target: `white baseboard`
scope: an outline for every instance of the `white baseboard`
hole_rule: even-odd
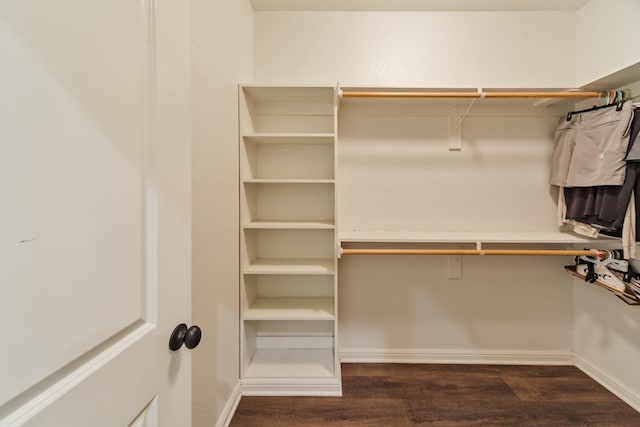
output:
[[[312,379],[305,380],[303,379],[296,380],[284,379],[270,379],[266,380],[260,379],[246,379],[242,381],[242,395],[245,396],[337,396],[342,396],[341,382],[340,378],[327,381],[320,381]]]
[[[217,424],[216,422],[216,427],[227,427],[230,423],[236,410],[239,403],[242,395],[241,390],[241,385],[239,381],[232,391],[231,395],[228,400],[224,408],[222,413],[219,418]]]
[[[530,365],[559,365],[570,366],[574,365],[574,353],[570,351],[563,352],[559,351],[504,351],[500,350],[492,351],[446,350],[398,349],[342,349],[340,353],[340,362],[345,363],[430,363],[453,364],[499,364]]]
[[[622,400],[636,410],[640,412],[640,398],[629,390],[628,388],[587,362],[576,354],[575,359],[575,366]]]

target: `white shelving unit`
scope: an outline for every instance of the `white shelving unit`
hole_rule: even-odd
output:
[[[335,196],[337,100],[335,87],[296,87],[243,85],[239,89],[240,103],[241,273],[241,368],[243,395],[341,395],[340,367],[337,356],[337,242]]]

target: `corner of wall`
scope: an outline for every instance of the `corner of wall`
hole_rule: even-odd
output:
[[[192,132],[192,322],[200,325],[203,331],[203,338],[200,346],[193,352],[192,393],[192,417],[194,426],[226,425],[230,421],[240,397],[239,372],[239,267],[238,208],[239,204],[238,169],[238,129],[237,86],[239,81],[252,81],[254,76],[254,13],[249,1],[193,0],[192,5]]]
[[[228,426],[231,422],[233,418],[236,409],[240,401],[242,395],[240,382],[238,382],[236,386],[233,390],[216,423],[216,427],[224,427]],[[204,425],[209,423],[201,423]]]

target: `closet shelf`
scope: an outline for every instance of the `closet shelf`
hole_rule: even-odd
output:
[[[405,87],[401,88],[385,87],[341,87],[340,92],[341,103],[360,102],[382,100],[387,103],[391,102],[432,103],[439,105],[457,104],[461,102],[475,102],[486,103],[490,105],[530,105],[539,106],[560,102],[572,102],[578,99],[592,99],[604,96],[602,92],[596,91],[588,91],[580,89],[534,88],[415,88]]]
[[[334,184],[336,180],[332,179],[284,179],[276,178],[272,179],[266,178],[251,178],[249,179],[243,179],[242,182],[246,184]]]
[[[343,243],[478,243],[492,243],[515,244],[523,243],[534,244],[591,244],[594,240],[568,233],[558,232],[436,232],[414,231],[368,230],[339,230],[338,235],[339,241]]]
[[[334,320],[334,299],[330,297],[262,297],[253,301],[243,315],[243,320]]]
[[[577,89],[539,88],[416,88],[404,87],[400,88],[386,87],[341,87],[340,105],[378,105],[382,102],[386,105],[434,105],[439,107],[446,106],[465,105],[504,106],[543,107],[551,105],[568,106],[581,99],[596,99],[602,96],[602,92]]]
[[[263,103],[267,102],[276,103],[297,103],[301,102],[333,105],[335,86],[331,85],[322,86],[298,85],[294,86],[274,84],[275,85],[265,84],[240,84],[241,87],[247,98],[256,103]]]
[[[324,259],[308,258],[258,258],[252,262],[243,269],[243,274],[278,274],[329,275],[334,274],[335,270],[334,265],[334,260],[331,258]]]
[[[332,220],[309,220],[307,221],[252,221],[245,224],[242,228],[249,229],[335,229],[335,222]]]
[[[322,144],[333,145],[335,134],[331,133],[252,133],[243,135],[245,142],[260,144]]]

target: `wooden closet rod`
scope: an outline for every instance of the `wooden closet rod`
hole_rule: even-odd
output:
[[[343,255],[517,255],[540,256],[603,256],[607,252],[602,251],[585,249],[586,250],[520,250],[498,249],[352,249],[349,248],[340,250]]]
[[[605,95],[601,92],[585,92],[577,91],[573,92],[567,91],[544,91],[546,92],[530,91],[498,92],[405,92],[361,91],[341,91],[342,96],[348,98],[597,98]]]

